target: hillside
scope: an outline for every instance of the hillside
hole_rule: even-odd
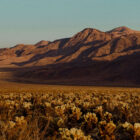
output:
[[[54,42],[46,41],[41,41],[33,45],[28,45],[20,44],[15,46],[11,48],[0,49],[0,69],[16,69],[16,73],[14,73],[18,78],[31,79],[35,79],[39,82],[42,80],[50,81],[58,83],[62,81],[68,83],[74,84],[74,82],[78,83],[95,84],[97,83],[102,84],[108,83],[121,84],[140,84],[140,31],[135,31],[126,27],[119,27],[112,30],[105,32],[100,31],[96,29],[87,28],[70,38],[68,38],[52,41]]]

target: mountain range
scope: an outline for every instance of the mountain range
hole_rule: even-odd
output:
[[[109,31],[105,32],[95,29],[91,28],[87,28],[71,37],[62,39],[56,40],[52,42],[43,40],[33,45],[29,45],[19,44],[13,47],[9,48],[4,48],[0,49],[0,70],[7,71],[12,71],[15,79],[23,79],[28,81],[29,79],[36,82],[41,82],[64,84],[73,84],[96,85],[140,85],[140,31],[136,31],[124,26],[123,27],[119,27]]]

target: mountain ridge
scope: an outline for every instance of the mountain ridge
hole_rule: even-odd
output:
[[[60,79],[66,80],[75,79],[74,81],[79,78],[86,82],[94,81],[95,82],[99,81],[106,82],[121,82],[140,83],[140,77],[139,79],[140,72],[138,71],[140,68],[140,31],[136,31],[131,29],[127,27],[122,26],[109,31],[105,32],[92,28],[87,28],[69,38],[60,39],[52,42],[43,40],[33,45],[28,45],[20,44],[15,46],[11,48],[0,49],[0,68],[17,68],[24,69],[22,72],[20,71],[17,72],[18,77],[31,78],[37,78],[46,80],[56,80],[60,81]]]

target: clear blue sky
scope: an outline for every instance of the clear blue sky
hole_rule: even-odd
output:
[[[35,43],[41,40],[53,40],[65,37],[68,37],[88,27],[95,28],[105,31],[120,26],[127,26],[131,28],[136,30],[140,30],[140,0],[0,0],[0,47],[11,47],[19,43],[25,43],[30,44]]]

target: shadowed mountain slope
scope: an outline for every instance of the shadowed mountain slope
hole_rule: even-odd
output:
[[[48,80],[54,80],[61,81],[59,80],[74,81],[93,82],[98,83],[105,82],[130,83],[135,84],[140,83],[140,31],[135,31],[126,27],[119,27],[107,32],[103,32],[92,28],[87,28],[72,37],[58,40],[52,42],[46,41],[41,41],[34,45],[29,45],[19,44],[14,47],[10,48],[0,49],[0,68],[21,68],[25,70],[19,71],[17,75],[20,77],[24,77]]]

